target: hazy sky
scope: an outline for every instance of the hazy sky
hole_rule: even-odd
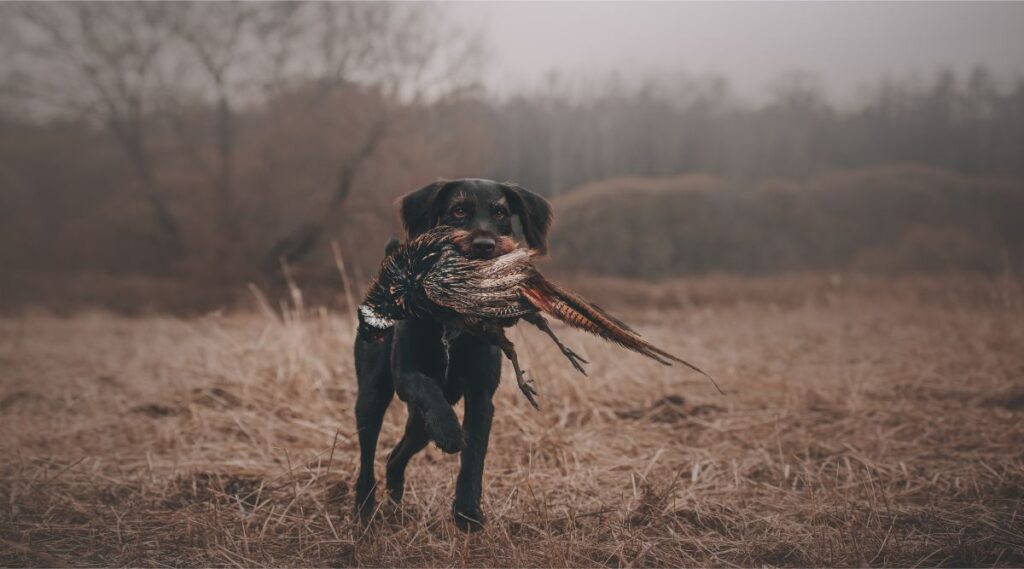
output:
[[[692,74],[719,73],[729,78],[734,90],[742,97],[762,96],[780,74],[796,71],[815,72],[828,92],[841,100],[853,97],[857,89],[885,75],[929,77],[944,64],[961,70],[983,63],[1003,79],[1024,74],[1024,3],[688,3],[620,2],[598,3],[502,2],[488,3],[468,2],[447,5],[457,22],[480,29],[493,56],[486,77],[489,87],[499,90],[505,85],[537,85],[551,69],[596,77],[614,69],[631,73],[681,70]]]

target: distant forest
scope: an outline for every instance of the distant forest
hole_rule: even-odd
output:
[[[919,163],[977,175],[1024,175],[1024,77],[1011,82],[998,81],[984,67],[960,75],[946,70],[929,79],[886,79],[866,90],[859,103],[840,108],[826,99],[812,76],[797,74],[779,78],[767,103],[749,107],[734,100],[726,79],[660,79],[637,85],[626,85],[614,79],[585,89],[562,87],[554,79],[549,92],[487,106],[496,151],[489,171],[557,195],[589,182],[619,176],[663,177],[695,172],[716,174],[735,179],[758,180],[774,177],[799,178],[827,171],[891,163]]]
[[[614,77],[588,82],[557,76],[539,91],[488,93],[476,81],[482,60],[476,42],[445,27],[428,4],[73,4],[1,5],[0,146],[0,283],[6,305],[30,302],[36,294],[103,296],[101,289],[142,282],[197,291],[239,290],[248,281],[272,287],[286,270],[302,282],[338,284],[335,249],[360,283],[376,268],[386,239],[395,231],[394,198],[437,178],[484,177],[515,181],[554,200],[557,211],[554,264],[562,269],[651,279],[714,271],[757,273],[815,269],[1020,271],[1021,265],[1020,209],[1024,175],[1024,78],[995,77],[986,70],[881,80],[853,104],[835,105],[806,74],[781,77],[765,101],[750,104],[732,96],[726,78],[660,77],[633,83]]]

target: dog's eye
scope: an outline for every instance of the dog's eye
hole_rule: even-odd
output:
[[[462,218],[466,217],[467,213],[467,209],[462,206],[455,206],[451,211],[452,215],[457,218]]]
[[[498,219],[504,219],[508,214],[508,210],[503,207],[498,207],[494,209],[494,217]]]

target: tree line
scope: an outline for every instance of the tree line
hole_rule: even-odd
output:
[[[662,177],[695,172],[712,173],[738,180],[759,180],[772,177],[801,178],[830,170],[905,162],[926,164],[969,174],[1024,175],[1024,78],[997,78],[983,66],[962,74],[945,69],[929,79],[885,79],[870,87],[858,101],[841,106],[830,102],[813,76],[798,73],[780,77],[764,102],[744,105],[731,92],[725,78],[660,77],[627,85],[614,75],[606,80],[581,83],[552,77],[548,88],[526,96],[514,96],[489,109],[495,132],[496,153],[489,171],[559,195],[584,183],[620,176]]]
[[[994,251],[1014,251],[1015,236],[981,228],[1004,223],[1024,169],[1024,78],[998,78],[981,67],[967,73],[942,72],[930,78],[881,80],[855,103],[834,104],[810,75],[785,76],[760,103],[734,97],[725,78],[664,75],[630,82],[614,75],[596,81],[553,75],[543,89],[489,93],[478,83],[485,52],[482,39],[449,23],[442,5],[409,3],[84,3],[0,4],[0,264],[25,282],[63,282],[68,275],[140,276],[175,280],[195,289],[237,288],[247,282],[279,282],[286,267],[299,278],[336,285],[335,248],[359,280],[374,270],[386,240],[396,229],[392,203],[398,195],[438,178],[479,177],[512,180],[555,200],[560,221],[555,252],[567,268],[648,278],[715,270],[750,272],[844,266],[918,269],[940,265],[991,271]],[[645,243],[643,252],[590,257],[576,235],[599,237],[578,221],[613,203],[618,215],[608,225]],[[712,189],[668,192],[677,216],[666,216],[630,189],[679,180],[715,180]],[[914,212],[955,203],[973,222],[923,225]],[[964,252],[960,261],[910,262],[941,241]],[[934,184],[930,190],[904,195],[895,176]],[[883,258],[880,235],[890,235],[906,262]],[[841,191],[818,191],[845,175],[860,180]],[[925,170],[888,170],[881,178],[874,168],[913,163]],[[880,233],[862,230],[883,217],[888,229]],[[777,254],[766,254],[765,243],[781,241]],[[863,217],[841,217],[849,209]]]

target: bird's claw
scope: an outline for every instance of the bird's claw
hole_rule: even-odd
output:
[[[563,354],[571,363],[575,369],[585,376],[587,375],[585,370],[581,364],[589,364],[589,361],[582,357],[572,349],[565,346],[560,346],[561,350]]]
[[[517,382],[520,389],[534,408],[539,410],[539,405],[536,399],[537,392],[533,385],[534,381],[525,379],[524,374],[517,374]]]

